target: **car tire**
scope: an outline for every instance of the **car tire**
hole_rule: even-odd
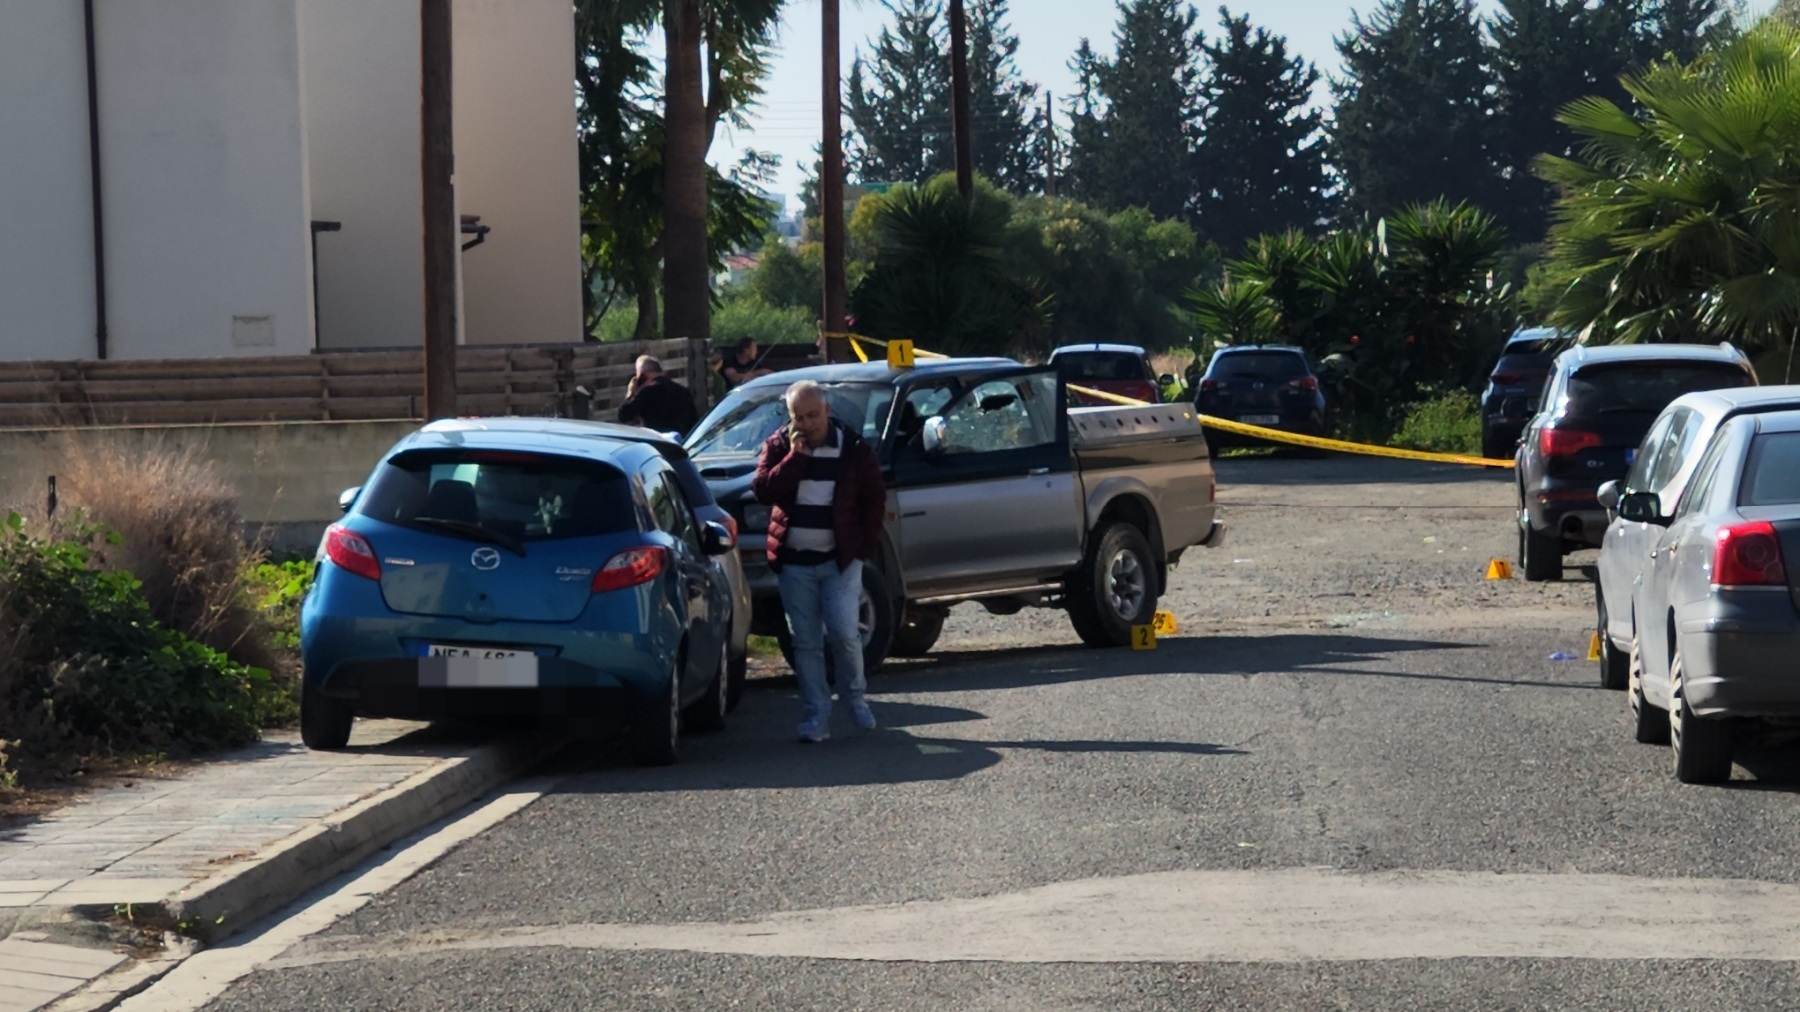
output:
[[[730,711],[729,688],[731,666],[729,645],[721,650],[720,661],[714,676],[709,682],[706,692],[697,700],[684,709],[682,717],[685,728],[700,733],[718,732],[725,728],[727,715]]]
[[[729,676],[727,686],[727,707],[729,713],[735,711],[741,703],[747,682],[748,668],[748,658],[747,654],[732,654],[730,661]]]
[[[867,628],[864,651],[864,678],[872,677],[890,654],[895,633],[895,603],[888,597],[882,572],[871,563],[865,562],[862,570],[863,596],[859,606],[859,625]],[[795,669],[791,631],[784,616],[777,629],[777,641],[783,656],[791,671]],[[831,658],[831,651],[826,649],[826,678],[834,684],[834,664]]]
[[[920,658],[929,654],[940,637],[948,615],[947,610],[907,606],[902,609],[904,619],[896,628],[890,652],[892,656],[906,658]]]
[[[1630,655],[1618,649],[1612,642],[1609,631],[1609,616],[1603,592],[1597,582],[1596,587],[1597,613],[1597,633],[1600,647],[1598,665],[1599,684],[1603,689],[1614,690],[1625,689],[1629,681],[1631,661]]]
[[[1671,665],[1671,706],[1668,718],[1672,759],[1672,771],[1679,782],[1687,784],[1715,784],[1730,780],[1733,748],[1731,725],[1726,720],[1700,718],[1687,706],[1683,690],[1683,658],[1677,646]]]
[[[1667,712],[1649,703],[1643,692],[1642,659],[1638,638],[1634,635],[1631,651],[1628,656],[1628,681],[1627,690],[1628,708],[1633,720],[1634,741],[1642,744],[1667,745],[1670,740],[1670,723]]]
[[[1481,447],[1481,451],[1484,458],[1496,460],[1509,459],[1514,455],[1508,451],[1514,448],[1484,432]]]
[[[679,656],[671,673],[667,690],[661,697],[644,700],[631,732],[631,751],[634,762],[641,766],[667,766],[675,764],[679,758],[682,709],[680,703],[680,672],[685,661],[684,657]]]
[[[1132,627],[1151,623],[1157,607],[1156,574],[1148,540],[1135,526],[1116,522],[1102,531],[1067,589],[1067,609],[1076,632],[1087,646],[1104,648],[1130,645]]]
[[[1531,523],[1528,516],[1521,521],[1519,540],[1519,564],[1525,580],[1529,582],[1559,581],[1563,570],[1562,546],[1560,537],[1539,533]]]
[[[329,697],[312,685],[303,681],[300,705],[300,719],[303,744],[311,750],[335,751],[346,748],[354,721],[354,713],[349,704]]]

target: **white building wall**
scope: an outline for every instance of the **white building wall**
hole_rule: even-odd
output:
[[[116,358],[157,358],[306,353],[313,346],[305,144],[299,82],[299,39],[296,0],[137,0],[98,4],[97,28],[112,346]],[[41,4],[44,0],[15,0],[10,6]]]
[[[0,360],[93,358],[95,351],[96,310],[93,273],[87,99],[82,8],[79,2],[51,3],[40,0],[0,0],[0,308]]]
[[[342,222],[343,231],[318,237],[319,328],[322,348],[344,348],[418,345],[423,335],[422,191],[420,173],[420,27],[418,3],[404,0],[301,0],[302,64],[313,218]]]
[[[458,204],[463,213],[479,215],[494,230],[485,244],[463,254],[465,335],[469,343],[580,341],[582,337],[578,156],[574,102],[574,24],[569,0],[456,0],[453,6],[455,50],[453,60]]]

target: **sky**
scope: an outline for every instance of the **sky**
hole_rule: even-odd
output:
[[[749,130],[721,131],[710,156],[718,163],[732,162],[746,146],[774,153],[783,160],[774,189],[797,207],[799,187],[821,133],[820,0],[788,0],[764,100]],[[1057,98],[1057,121],[1066,128],[1063,98],[1071,93],[1075,79],[1066,65],[1083,37],[1089,38],[1098,52],[1110,55],[1116,14],[1115,0],[1011,0],[1011,22],[1021,42],[1017,62],[1025,78],[1051,90]],[[1367,12],[1375,7],[1375,0],[1238,0],[1230,5],[1234,14],[1248,13],[1253,23],[1288,37],[1289,51],[1315,63],[1323,74],[1335,73],[1339,67],[1333,38],[1349,27],[1352,9]],[[857,49],[866,50],[889,16],[879,0],[841,0],[841,58],[845,78]],[[1217,1],[1196,3],[1204,26],[1217,26]],[[1494,11],[1497,0],[1476,0],[1483,14]],[[1773,0],[1755,0],[1752,8],[1767,9]],[[1322,82],[1320,98],[1328,97]]]

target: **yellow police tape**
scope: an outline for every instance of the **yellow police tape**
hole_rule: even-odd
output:
[[[1336,452],[1424,462],[1506,469],[1515,467],[1514,460],[1486,458],[1474,455],[1429,452],[1311,436],[1200,414],[1197,420],[1205,427],[1274,442]],[[887,349],[889,341],[847,332],[824,332],[824,338],[846,341],[861,361],[867,362],[871,359],[861,345],[866,343]],[[1129,406],[1150,406],[1150,402],[1070,383],[1069,389],[1089,398]],[[948,356],[914,348],[917,357],[942,359]]]

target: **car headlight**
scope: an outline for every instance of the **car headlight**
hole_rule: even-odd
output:
[[[745,531],[759,533],[767,531],[770,521],[770,510],[768,506],[757,502],[749,502],[744,505],[743,516],[743,526]]]

